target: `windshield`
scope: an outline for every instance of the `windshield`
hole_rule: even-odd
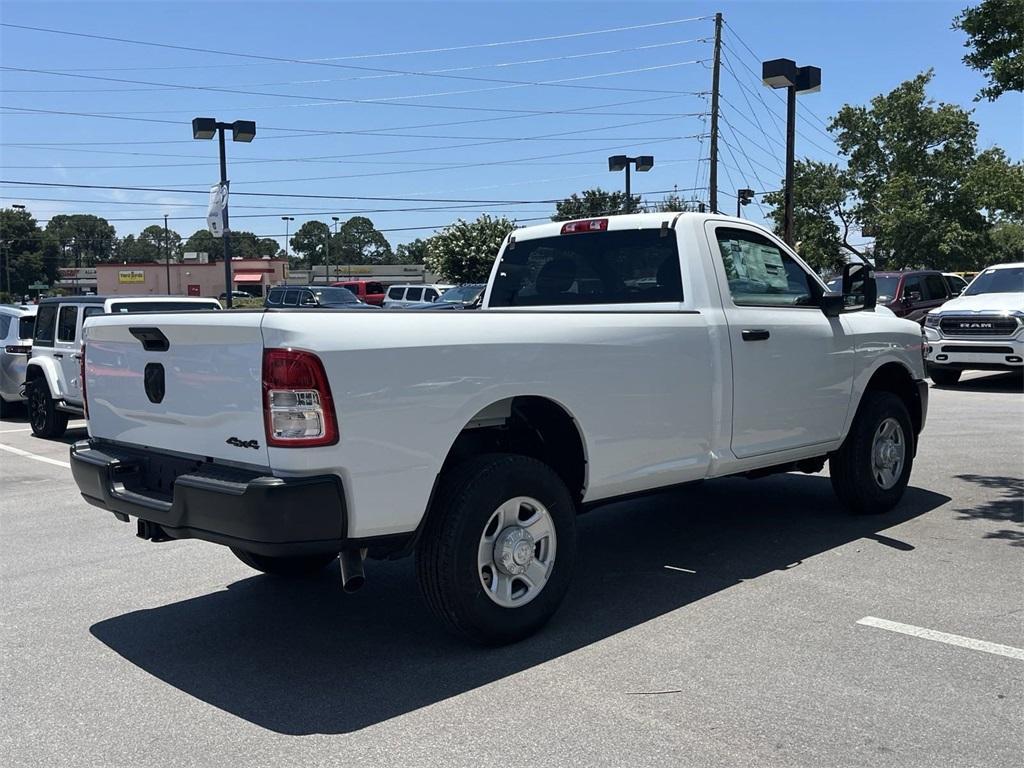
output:
[[[440,304],[449,303],[470,303],[476,300],[482,292],[485,286],[481,284],[468,285],[458,286],[447,290],[434,302]]]
[[[346,288],[338,287],[333,287],[329,288],[317,289],[314,292],[321,304],[329,304],[358,303],[358,300],[354,294]]]
[[[1007,293],[1024,292],[1024,267],[1012,267],[1014,268],[990,269],[986,270],[977,276],[964,292],[964,295],[976,295],[990,293]]]
[[[877,295],[878,301],[891,301],[895,296],[899,281],[899,277],[889,276],[876,276]]]
[[[838,293],[842,291],[842,277],[838,277],[827,281],[826,285],[829,291],[834,293]]]

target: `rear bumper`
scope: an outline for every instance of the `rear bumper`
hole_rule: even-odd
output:
[[[298,478],[283,478],[150,451],[142,451],[90,440],[73,444],[70,456],[73,476],[85,500],[127,521],[129,515],[139,519],[139,536],[152,540],[195,538],[270,556],[282,556],[340,551],[344,546],[347,527],[347,512],[341,480],[333,475]]]

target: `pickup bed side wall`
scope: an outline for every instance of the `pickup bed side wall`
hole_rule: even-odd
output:
[[[546,397],[560,404],[577,422],[588,459],[586,501],[704,477],[710,460],[713,423],[712,394],[717,388],[705,315],[695,312],[519,312],[481,311],[469,321],[461,313],[389,314],[367,318],[350,313],[268,313],[263,324],[264,346],[315,350],[325,364],[337,410],[341,437],[338,445],[311,449],[270,448],[270,466],[280,475],[337,471],[344,479],[350,513],[350,536],[366,537],[413,530],[419,522],[436,477],[456,437],[477,412],[497,401],[525,394]]]

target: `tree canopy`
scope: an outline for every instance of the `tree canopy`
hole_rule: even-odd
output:
[[[953,21],[953,27],[968,34],[964,45],[970,50],[963,58],[964,63],[986,75],[988,85],[981,89],[976,99],[994,100],[1008,91],[1024,91],[1024,0],[985,0],[976,6],[964,9]]]
[[[851,242],[851,231],[870,231],[875,238],[873,254],[877,265],[890,268],[919,267],[967,270],[1017,257],[1004,249],[1013,244],[1015,228],[1024,224],[1024,165],[1011,163],[1000,149],[977,151],[977,127],[968,111],[957,106],[930,100],[925,91],[933,75],[928,71],[871,100],[869,106],[844,106],[828,125],[846,162],[846,168],[805,160],[795,166],[795,234],[801,253],[818,269],[833,269],[845,261],[847,254],[863,252]],[[782,195],[766,195],[766,201],[774,206],[771,217],[781,226]],[[998,224],[1000,236],[993,238]]]
[[[575,193],[569,197],[556,203],[556,213],[551,217],[553,221],[563,221],[567,220],[624,213],[628,213],[627,198],[624,192],[611,192],[598,187],[586,190],[579,194]],[[631,209],[635,211],[639,209],[640,196],[633,196]]]
[[[504,217],[493,218],[485,213],[471,223],[460,219],[429,239],[427,256],[425,262],[428,269],[439,274],[446,280],[456,283],[467,283],[486,282],[504,238],[515,228],[514,222]]]

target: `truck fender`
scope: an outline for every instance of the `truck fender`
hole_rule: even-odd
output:
[[[57,364],[53,359],[46,357],[39,358],[30,358],[27,364],[26,375],[26,384],[31,381],[37,378],[44,378],[51,393],[56,400],[64,397],[65,393],[61,392],[59,386],[60,377],[57,373]]]

